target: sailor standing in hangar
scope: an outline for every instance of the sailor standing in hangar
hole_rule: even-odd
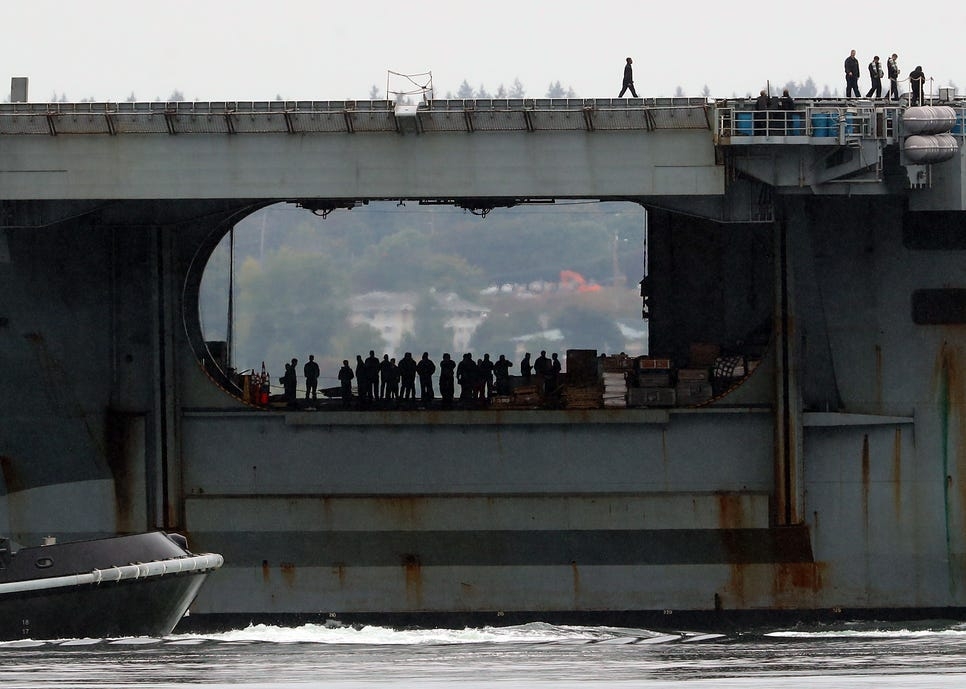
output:
[[[306,380],[305,400],[310,399],[310,393],[312,399],[317,399],[317,390],[318,380],[320,376],[320,368],[318,364],[314,359],[314,355],[309,355],[309,359],[303,367],[303,373]]]
[[[629,89],[633,97],[637,99],[638,95],[635,89],[633,79],[633,70],[632,65],[633,61],[631,57],[627,57],[623,77],[622,88],[618,96],[619,98],[624,96],[625,92]]]
[[[354,377],[352,369],[349,365],[348,360],[343,360],[343,364],[338,374],[338,378],[340,382],[342,402],[343,408],[348,408],[351,403],[352,394],[351,389],[351,382]]]

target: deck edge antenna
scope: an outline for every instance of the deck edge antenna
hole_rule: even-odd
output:
[[[409,103],[409,96],[420,96],[423,102],[427,102],[433,99],[434,95],[431,71],[413,74],[404,74],[387,69],[387,84],[386,89],[387,99],[399,103]]]

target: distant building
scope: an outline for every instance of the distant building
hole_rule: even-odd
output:
[[[444,326],[453,333],[452,338],[452,346],[454,351],[459,352],[469,351],[472,336],[489,313],[489,309],[467,301],[452,292],[444,295],[435,294],[439,307],[447,314],[444,321]]]
[[[397,350],[405,334],[414,332],[414,318],[417,295],[413,293],[399,293],[376,291],[354,296],[349,299],[349,323],[353,325],[369,325],[380,333],[389,351]]]
[[[350,298],[348,322],[353,325],[368,325],[379,331],[388,351],[396,351],[407,334],[415,335],[415,312],[420,296],[413,292],[387,292],[375,291]],[[438,306],[444,313],[444,327],[452,332],[452,349],[456,352],[466,351],[469,347],[472,336],[487,315],[488,309],[465,300],[454,293],[441,294],[433,293]]]
[[[398,352],[403,339],[408,335],[419,336],[415,331],[415,312],[421,296],[415,292],[391,292],[375,291],[350,298],[348,322],[353,325],[369,325],[381,333],[385,351]],[[452,352],[471,352],[473,335],[489,313],[489,308],[466,300],[453,292],[444,294],[432,293],[438,308],[443,314],[442,323],[451,336]],[[623,319],[615,322],[623,338],[622,351],[633,357],[647,352],[647,321]],[[538,316],[534,325],[542,329],[512,338],[515,359],[519,359],[533,341],[560,343],[562,350],[566,348],[563,333],[558,329],[549,327],[545,317]],[[514,291],[514,296],[535,296],[531,286],[518,292]],[[501,292],[506,293],[510,289],[504,288]]]

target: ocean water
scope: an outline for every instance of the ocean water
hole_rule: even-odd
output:
[[[641,629],[554,626],[537,624],[500,628],[400,631],[379,627],[343,628],[309,625],[293,628],[258,626],[217,634],[175,634],[162,638],[33,640],[0,643],[0,685],[3,689],[59,687],[354,687],[496,687],[512,689],[541,685],[549,687],[604,686],[645,687],[779,687],[812,688],[891,687],[961,689],[966,686],[966,624],[939,621],[903,624],[867,623],[709,634],[695,632],[659,633]]]

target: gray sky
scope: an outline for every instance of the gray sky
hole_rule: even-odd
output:
[[[0,95],[9,96],[9,77],[30,77],[30,101],[47,101],[55,91],[73,100],[123,101],[133,92],[138,100],[166,99],[176,88],[189,100],[351,99],[366,99],[373,84],[385,95],[388,70],[404,73],[431,72],[437,98],[457,91],[464,78],[476,89],[483,85],[491,93],[520,79],[528,97],[544,97],[549,84],[558,80],[581,97],[612,97],[619,92],[625,56],[634,57],[636,89],[641,96],[671,96],[679,84],[687,95],[700,95],[706,83],[715,98],[757,93],[769,79],[773,87],[812,76],[820,91],[826,84],[844,94],[843,60],[855,48],[864,72],[859,84],[863,92],[870,86],[865,67],[875,53],[883,59],[895,51],[904,77],[919,63],[938,86],[956,82],[961,95],[966,89],[966,62],[960,36],[966,24],[966,8],[957,2],[937,3],[934,15],[910,2],[759,2],[608,0],[593,2],[530,1],[330,0],[165,0],[156,3],[131,0],[4,0],[0,12],[4,34],[0,44]]]

